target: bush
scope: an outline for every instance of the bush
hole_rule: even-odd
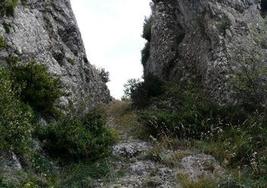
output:
[[[0,136],[0,150],[8,151],[12,151],[16,153],[25,153],[29,151],[31,142],[32,125],[32,121],[33,115],[31,109],[23,103],[19,101],[17,94],[12,88],[12,82],[9,74],[6,69],[0,68]]]
[[[53,115],[55,112],[54,104],[57,99],[63,95],[63,93],[61,90],[61,84],[59,78],[54,77],[49,74],[46,67],[33,61],[25,65],[18,64],[16,58],[12,57],[9,60],[10,70],[12,74],[12,79],[14,80],[15,86],[13,87],[20,87],[22,91],[21,91],[20,95],[21,99],[24,103],[29,104],[34,110],[43,114],[49,115]]]
[[[165,93],[151,101],[153,108],[142,111],[139,114],[139,120],[145,127],[149,134],[156,136],[160,136],[164,134],[175,136],[179,138],[200,139],[206,139],[220,130],[227,128],[232,125],[237,127],[240,126],[247,121],[251,114],[250,112],[246,112],[241,106],[228,105],[222,106],[215,104],[208,99],[203,91],[196,86],[192,85],[184,86],[180,86],[176,84],[165,85]]]
[[[109,161],[105,159],[104,160],[100,160],[96,162],[92,163],[93,162],[81,162],[77,164],[73,164],[68,167],[64,170],[63,178],[64,178],[61,184],[60,183],[60,187],[74,187],[72,188],[94,187],[94,180],[97,179],[101,178],[106,177],[109,175],[110,171],[110,161]],[[111,172],[114,176],[113,172]]]
[[[124,100],[125,100],[131,99],[131,96],[134,91],[138,89],[139,85],[143,84],[141,83],[143,82],[139,79],[129,79],[125,85],[124,83],[124,97],[123,95]]]
[[[202,132],[205,132],[210,129],[206,123],[205,115],[209,115],[209,118],[212,118],[212,106],[205,99],[198,90],[196,90],[189,88],[183,90],[178,88],[177,86],[166,88],[165,95],[153,100],[153,109],[144,110],[139,113],[139,120],[144,126],[148,133],[154,136],[159,137],[164,135],[175,136],[179,138],[200,138]]]
[[[93,160],[104,157],[108,155],[110,151],[110,146],[113,141],[112,135],[110,131],[105,127],[105,119],[102,112],[96,110],[89,113],[83,118],[73,117],[66,117],[59,121],[51,124],[47,127],[44,127],[39,130],[37,134],[40,139],[43,143],[45,149],[52,157],[64,159],[65,160],[70,159],[74,159],[78,160],[83,159],[89,159]]]
[[[3,188],[15,188],[15,186],[10,184],[9,182],[5,182],[3,178],[0,177],[0,187]]]
[[[125,89],[124,90],[125,94],[125,98],[130,98],[132,101],[132,105],[137,108],[143,108],[149,105],[150,103],[151,98],[159,96],[164,92],[163,83],[160,79],[153,75],[148,75],[145,80],[147,81],[141,82],[140,80],[132,79],[128,80],[128,82],[124,85]]]
[[[14,10],[16,7],[18,3],[18,0],[1,0],[0,3],[0,15],[3,16],[13,16],[14,14]]]

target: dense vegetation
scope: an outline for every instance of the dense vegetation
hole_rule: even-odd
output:
[[[0,187],[37,187],[60,186],[65,183],[61,179],[65,175],[72,176],[68,169],[71,168],[80,168],[80,163],[84,163],[83,167],[92,172],[97,168],[96,163],[109,155],[110,151],[110,146],[113,142],[113,136],[109,129],[105,128],[106,120],[103,111],[97,109],[83,115],[72,112],[68,114],[58,116],[58,112],[54,107],[56,102],[63,94],[60,82],[58,78],[49,74],[46,67],[33,61],[25,64],[20,62],[17,58],[11,57],[7,60],[8,67],[0,69],[0,150],[3,152],[16,155],[23,166],[23,170],[19,175],[12,174],[12,178],[16,177],[16,181],[12,181],[9,177],[4,176],[3,170],[0,173]],[[99,169],[99,174],[107,173],[108,169],[103,163],[103,171]],[[39,117],[47,117],[47,124],[42,123]],[[90,176],[96,175],[91,172]]]
[[[46,127],[41,127],[38,131],[38,135],[39,139],[43,142],[44,148],[51,156],[55,157],[59,157],[63,160],[77,160],[86,159],[95,160],[100,158],[107,157],[110,151],[109,148],[110,144],[112,144],[113,140],[112,133],[105,128],[105,117],[103,117],[103,111],[96,110],[87,114],[81,118],[70,116],[58,121],[51,124]]]
[[[11,79],[11,75],[5,69],[1,68],[0,71],[0,97],[1,95],[0,102],[0,130],[1,134],[0,141],[0,150],[12,151],[18,153],[26,153],[30,148],[31,138],[31,134],[33,129],[32,124],[33,118],[33,114],[31,108],[19,100],[18,97],[19,94],[15,92],[12,88],[13,82]]]
[[[55,110],[53,105],[58,98],[64,94],[61,89],[60,82],[58,78],[51,77],[51,76],[47,71],[46,67],[37,63],[33,61],[25,65],[20,64],[15,57],[10,57],[8,60],[9,67],[11,74],[12,78],[14,81],[14,87],[20,87],[21,91],[19,97],[25,104],[29,104],[34,110],[43,114],[52,114]]]
[[[179,140],[186,140],[192,142],[196,148],[214,156],[226,166],[231,169],[241,168],[245,178],[249,173],[249,180],[241,182],[247,185],[256,187],[267,181],[267,157],[267,128],[266,126],[267,122],[266,109],[256,103],[255,102],[252,109],[252,103],[247,100],[238,105],[229,105],[221,106],[211,102],[205,93],[199,88],[192,84],[186,86],[182,86],[174,83],[166,83],[162,85],[157,84],[153,85],[147,84],[149,80],[142,82],[133,83],[131,96],[133,107],[138,107],[138,118],[139,122],[143,127],[145,137],[153,137],[159,139],[166,137],[172,137]],[[150,95],[149,99],[141,101],[133,96],[145,96],[152,91],[157,91]],[[159,96],[159,91],[164,91]]]
[[[156,97],[160,95],[164,92],[163,83],[163,82],[156,77],[152,75],[149,75],[145,77],[146,81],[144,82],[139,81],[141,80],[131,79],[124,85],[125,89],[124,91],[125,93],[125,98],[129,98],[132,99],[132,103],[135,108],[143,108],[149,105],[151,101],[150,102],[151,98]]]
[[[151,75],[144,78],[144,81],[136,80],[130,80],[125,86],[125,98],[131,98],[132,106],[137,110],[139,123],[143,126],[142,136],[149,138],[169,140],[165,138],[168,137],[177,140],[190,142],[192,147],[216,157],[229,171],[235,178],[228,181],[234,181],[236,186],[259,187],[267,184],[267,111],[266,107],[267,91],[266,79],[267,71],[266,66],[262,64],[262,55],[260,49],[247,47],[246,49],[237,46],[235,53],[235,57],[231,57],[232,61],[240,68],[233,72],[230,78],[233,102],[232,103],[220,104],[211,100],[208,93],[204,91],[200,80],[188,80],[182,83],[176,83],[169,81],[163,81],[156,77]],[[151,21],[145,20],[143,37],[149,41],[151,36]],[[150,53],[143,50],[142,53],[144,66]],[[144,48],[149,51],[149,48]]]

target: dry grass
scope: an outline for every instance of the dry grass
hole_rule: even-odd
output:
[[[140,126],[137,120],[137,116],[134,110],[132,110],[131,105],[129,102],[123,101],[115,101],[113,102],[107,106],[107,114],[109,118],[110,126],[116,129],[118,132],[120,136],[128,136],[139,137],[139,134]]]
[[[192,154],[193,153],[188,150],[184,149],[184,145],[186,145],[187,144],[183,141],[168,137],[164,137],[159,140],[152,138],[154,145],[152,149],[149,152],[147,157],[155,161],[159,162],[172,168],[173,167],[177,167],[180,163],[181,160],[185,157]]]
[[[183,174],[178,173],[177,176],[177,181],[181,184],[183,188],[213,188],[217,187],[217,183],[213,180],[212,179],[202,178],[197,181],[193,181],[187,176]]]

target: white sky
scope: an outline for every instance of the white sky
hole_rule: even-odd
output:
[[[72,5],[83,39],[90,63],[103,68],[110,72],[110,81],[108,84],[112,96],[118,99],[123,95],[123,85],[131,78],[141,78],[143,71],[140,59],[141,59],[141,50],[144,46],[145,41],[141,37],[144,18],[150,14],[150,8],[149,4],[150,0],[71,0]]]

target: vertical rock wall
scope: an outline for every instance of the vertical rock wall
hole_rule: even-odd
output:
[[[170,80],[178,82],[188,81],[192,81],[204,88],[212,99],[220,103],[234,102],[232,98],[232,86],[231,81],[233,77],[240,69],[240,62],[238,58],[243,58],[247,55],[258,53],[261,56],[266,56],[266,45],[262,45],[266,42],[267,32],[264,18],[261,13],[261,2],[258,0],[162,0],[153,0],[152,7],[152,19],[150,49],[150,55],[149,60],[145,63],[144,70],[145,75],[153,74],[164,80]],[[261,61],[258,66],[264,66]]]

